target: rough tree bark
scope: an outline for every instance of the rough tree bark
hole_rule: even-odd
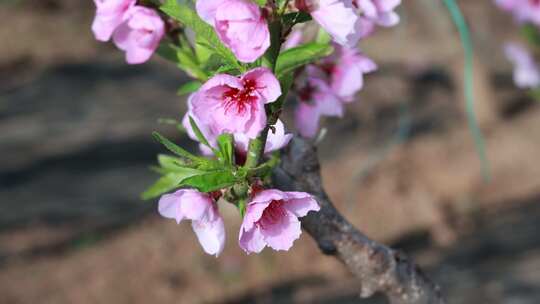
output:
[[[305,191],[315,195],[321,207],[319,212],[312,212],[302,219],[302,226],[315,240],[323,253],[334,256],[344,263],[349,270],[360,279],[361,284],[360,288],[360,297],[368,297],[377,292],[384,293],[392,304],[440,304],[445,303],[441,295],[439,287],[427,278],[417,266],[402,253],[371,240],[346,220],[333,205],[323,188],[316,149],[312,143],[306,140],[294,138],[282,156],[282,163],[275,173],[274,184],[284,190]]]

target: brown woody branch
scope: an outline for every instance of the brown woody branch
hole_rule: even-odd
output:
[[[276,171],[274,182],[278,188],[285,190],[304,191],[315,195],[321,207],[320,212],[312,212],[302,219],[302,226],[315,240],[323,253],[334,256],[344,263],[349,270],[360,279],[361,284],[360,288],[360,297],[368,297],[377,292],[385,294],[392,304],[441,304],[445,303],[441,295],[439,287],[427,278],[415,264],[403,254],[384,245],[378,243],[370,239],[350,224],[338,211],[333,205],[323,188],[320,172],[320,167],[315,146],[306,140],[294,138],[282,156],[282,164]]]

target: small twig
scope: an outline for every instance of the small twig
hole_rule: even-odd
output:
[[[315,147],[308,141],[298,138],[294,138],[289,145],[288,149],[283,153],[281,166],[276,171],[274,181],[277,187],[284,190],[304,191],[313,194],[317,199],[321,207],[320,212],[312,212],[302,219],[302,226],[315,240],[323,253],[334,256],[344,263],[351,272],[361,280],[361,285],[359,289],[361,297],[368,297],[377,292],[385,294],[392,304],[444,304],[439,287],[428,279],[416,265],[403,254],[386,246],[373,241],[355,228],[341,215],[333,205],[323,188],[320,172],[320,167]]]

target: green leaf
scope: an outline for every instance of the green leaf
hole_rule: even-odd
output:
[[[521,27],[521,33],[524,38],[531,44],[535,46],[540,46],[540,34],[538,29],[535,25],[528,23]]]
[[[189,121],[194,133],[199,141],[201,143],[211,149],[215,154],[216,150],[216,149],[210,145],[210,144],[201,131],[194,120],[190,115],[189,117]]]
[[[202,84],[200,81],[191,81],[184,84],[178,89],[177,94],[180,95],[186,95],[194,92],[198,90]]]
[[[327,44],[331,42],[332,39],[330,35],[324,29],[320,28],[315,39],[315,42],[323,44]]]
[[[202,159],[201,158],[194,155],[182,148],[178,146],[157,132],[153,132],[152,134],[155,139],[160,143],[165,146],[168,150],[175,154],[184,158],[187,159],[195,161],[199,161]]]
[[[163,154],[159,154],[158,157],[158,164],[164,169],[168,172],[173,172],[180,171],[186,167],[186,162],[181,158]]]
[[[225,133],[218,136],[217,141],[218,146],[220,154],[221,157],[224,163],[232,166],[234,163],[234,138],[232,134],[229,134]]]
[[[292,26],[299,23],[304,23],[312,20],[312,18],[310,14],[305,12],[291,12],[293,13],[288,13],[284,15],[283,14],[282,20],[284,24],[288,26]]]
[[[254,0],[252,1],[258,5],[258,6],[263,7],[265,6],[267,1],[265,0]]]
[[[167,43],[161,43],[156,51],[159,56],[163,58],[172,62],[178,63],[178,58],[176,52],[177,52],[176,48],[173,44]]]
[[[197,13],[188,6],[183,4],[179,4],[176,0],[168,0],[159,8],[164,12],[171,17],[182,23],[184,25],[191,28],[195,32],[197,41],[199,41],[208,47],[223,58],[227,63],[236,67],[244,73],[245,68],[240,64],[239,64],[234,55],[229,49],[222,44],[213,28],[202,20],[197,14]]]
[[[219,170],[215,171],[206,172],[202,174],[193,176],[185,179],[181,182],[181,186],[186,186],[195,188],[202,192],[210,192],[214,191],[234,185],[237,181],[237,179],[230,170]]]
[[[160,178],[141,195],[143,200],[147,200],[158,196],[179,187],[184,180],[193,176],[204,174],[204,171],[202,171],[190,168],[183,168],[177,167],[175,172],[168,173]]]
[[[176,53],[178,60],[178,66],[191,76],[200,80],[204,81],[208,79],[208,75],[201,69],[200,64],[190,48],[184,48],[177,48],[177,53]]]
[[[277,77],[279,78],[288,73],[293,72],[296,68],[325,57],[329,55],[333,52],[333,48],[328,44],[308,43],[286,50],[280,54],[277,60],[275,72]]]

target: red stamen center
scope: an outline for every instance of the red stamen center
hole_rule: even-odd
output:
[[[255,94],[257,88],[254,80],[245,79],[243,82],[244,89],[231,88],[224,93],[223,94],[224,106],[227,114],[227,112],[232,109],[235,109],[237,114],[241,114],[245,112],[248,106],[254,102],[257,98]]]
[[[273,200],[264,211],[259,221],[256,222],[256,225],[260,226],[261,228],[265,228],[275,224],[281,221],[283,217],[287,216],[285,209],[282,206],[284,200]]]

